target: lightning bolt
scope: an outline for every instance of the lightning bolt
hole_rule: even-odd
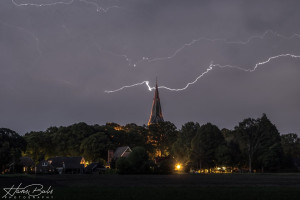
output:
[[[47,6],[52,6],[60,4],[69,5],[73,3],[74,1],[75,0],[65,1],[59,1],[51,3],[40,4],[32,3],[18,3],[14,0],[11,0],[11,1],[14,5],[19,7],[22,6],[34,6],[38,7]]]
[[[270,34],[280,38],[283,39],[287,40],[295,38],[300,38],[300,35],[295,33],[290,36],[285,36],[271,30],[268,30],[263,33],[264,34],[251,36],[246,40],[244,41],[231,41],[227,39],[221,38],[217,38],[215,39],[203,37],[197,39],[193,39],[193,40],[189,42],[184,44],[174,51],[171,55],[163,57],[158,57],[152,58],[144,56],[140,59],[134,62],[133,61],[130,57],[124,54],[118,54],[111,52],[107,52],[114,55],[120,57],[124,58],[130,67],[136,67],[141,64],[145,62],[151,63],[152,62],[162,61],[167,60],[173,59],[175,57],[181,52],[188,47],[192,46],[202,41],[215,42],[222,42],[226,44],[239,45],[245,45],[249,44],[252,40],[259,39],[263,40],[268,34]]]
[[[300,55],[286,54],[281,54],[279,55],[273,56],[264,61],[256,63],[253,68],[244,68],[236,66],[229,65],[225,65],[215,64],[211,63],[207,69],[202,73],[198,76],[197,75],[196,79],[191,82],[189,82],[182,88],[175,89],[164,86],[159,86],[158,88],[164,89],[177,92],[182,91],[188,88],[189,86],[194,84],[200,79],[216,67],[221,68],[231,68],[239,70],[246,72],[254,72],[260,66],[264,65],[270,62],[275,59],[281,58],[281,57],[300,58]],[[149,85],[149,81],[142,81],[144,82],[134,84],[132,85],[124,86],[118,89],[114,90],[107,90],[103,91],[106,93],[111,93],[120,91],[124,89],[142,85],[146,85],[149,91],[151,91],[156,88]]]
[[[11,0],[11,1],[14,5],[19,7],[24,6],[30,6],[41,7],[48,6],[63,5],[70,5],[74,3],[75,2],[74,0],[64,1],[57,1],[50,3],[44,3],[40,4],[34,3],[17,3],[16,0]],[[117,8],[121,8],[120,6],[116,5],[111,6],[104,8],[99,5],[99,4],[93,1],[83,0],[79,0],[77,1],[82,2],[93,6],[96,7],[96,11],[101,13],[105,13],[109,11],[110,9]]]
[[[81,2],[86,2],[84,3],[89,4],[95,6],[97,8],[97,12],[102,12],[106,13],[107,12],[111,9],[116,8],[122,8],[117,5],[115,5],[104,8],[98,5],[96,2],[84,0],[78,0]]]
[[[300,38],[300,35],[296,33],[290,36],[285,36],[271,30],[266,30],[263,34],[259,35],[254,35],[245,40],[232,41],[232,40],[222,38],[218,38],[212,39],[213,38],[202,37],[194,39],[189,42],[185,43],[178,48],[174,51],[170,55],[161,57],[152,57],[144,56],[139,59],[135,61],[131,58],[125,54],[118,54],[111,52],[107,52],[115,56],[118,56],[126,60],[126,61],[130,67],[136,67],[141,64],[146,62],[149,63],[167,60],[173,59],[175,57],[187,48],[192,46],[202,41],[215,42],[221,42],[225,44],[238,45],[248,45],[251,41],[259,39],[263,40],[269,34],[273,35],[279,38],[286,40],[296,38]],[[257,63],[254,67],[247,69],[241,67],[229,65],[225,65],[215,64],[211,63],[205,71],[201,74],[193,81],[186,84],[185,87],[176,89],[163,86],[158,87],[172,91],[181,91],[187,89],[191,85],[195,84],[196,82],[215,68],[231,68],[248,72],[253,72],[260,66],[272,61],[272,60],[277,58],[284,57],[299,58],[300,56],[291,54],[282,54],[275,56],[271,57],[266,60],[262,62]],[[25,6],[30,6],[41,7],[46,6],[65,5],[69,5],[73,4],[76,0],[54,0],[50,3],[20,3],[20,0],[10,0],[14,5],[18,7]],[[115,5],[104,8],[99,4],[95,1],[89,0],[78,0],[78,1],[95,7],[97,12],[101,13],[105,13],[114,8],[122,8],[117,5]],[[142,81],[144,82],[134,84],[132,85],[124,86],[116,90],[108,90],[104,91],[107,93],[117,92],[127,88],[134,87],[142,85],[146,85],[149,91],[153,91],[154,87],[151,87],[149,81]],[[39,53],[41,53],[39,46],[39,40],[36,35],[29,31],[21,27],[10,25],[5,24],[0,22],[1,24],[15,28],[27,32],[36,42],[36,48]],[[67,32],[67,29],[64,25],[63,27]]]

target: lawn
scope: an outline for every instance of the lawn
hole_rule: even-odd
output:
[[[3,196],[3,187],[7,187],[21,183],[25,185],[36,183],[42,184],[46,186],[52,186],[54,199],[141,199],[147,200],[152,199],[208,199],[212,200],[217,199],[236,199],[240,200],[269,199],[275,200],[290,199],[300,199],[300,174],[224,174],[194,175],[183,174],[181,175],[36,175],[0,175],[1,196]]]

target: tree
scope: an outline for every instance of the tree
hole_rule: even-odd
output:
[[[282,150],[280,142],[280,136],[278,131],[276,127],[270,121],[264,113],[261,118],[255,119],[249,118],[239,123],[239,126],[234,128],[238,132],[238,136],[240,140],[242,149],[247,155],[248,159],[248,164],[249,172],[252,173],[253,164],[253,160],[256,168],[261,168],[263,172],[264,167],[271,168],[279,165]]]
[[[108,138],[105,134],[106,133],[99,132],[101,133],[97,133],[90,136],[84,140],[83,141],[80,147],[81,152],[82,152],[85,159],[89,161],[94,162],[101,160],[103,158],[107,159],[107,151],[109,148],[110,142]]]
[[[226,129],[222,129],[221,131],[225,139],[226,143],[226,147],[227,147],[226,151],[227,151],[225,155],[218,155],[222,161],[223,159],[223,161],[226,166],[237,167],[241,167],[245,165],[245,160],[244,156],[241,151],[240,145],[239,144],[239,140],[237,136],[238,135],[236,131],[234,131]]]
[[[239,126],[235,127],[235,130],[239,133],[239,137],[242,144],[241,146],[246,153],[248,158],[248,165],[249,171],[251,174],[252,170],[252,163],[254,154],[257,150],[259,147],[259,146],[263,139],[260,134],[259,129],[258,121],[254,119],[250,118],[248,118],[239,123]]]
[[[51,148],[51,139],[50,139],[46,136],[49,136],[43,132],[29,132],[31,133],[26,133],[24,137],[27,143],[27,146],[25,154],[30,157],[32,158],[36,165],[39,161],[44,160],[47,153],[47,150]]]
[[[120,174],[142,174],[149,173],[150,171],[150,164],[148,155],[146,151],[143,147],[134,147],[132,151],[127,158],[122,157],[117,160],[116,162],[116,166]]]
[[[170,153],[172,146],[175,141],[177,137],[177,135],[176,126],[172,123],[167,121],[165,122],[161,122],[154,124],[149,125],[148,143],[149,143],[156,148],[156,152],[157,150],[159,156],[168,156]]]
[[[187,165],[190,161],[190,159],[192,152],[191,142],[192,140],[196,135],[198,130],[199,130],[200,126],[198,123],[190,122],[188,122],[184,124],[178,134],[177,140],[173,143],[172,148],[172,153],[177,161],[183,164]]]
[[[226,144],[222,142],[220,145],[218,145],[215,151],[215,163],[219,166],[230,166],[232,162],[232,155],[230,149]]]
[[[140,146],[146,146],[146,135],[147,131],[144,127],[138,126],[137,125],[132,123],[133,124],[128,124],[124,127],[119,126],[115,126],[119,128],[117,130],[113,129],[114,130],[110,129],[109,134],[113,144],[114,144],[114,148],[116,148],[120,146],[129,146],[133,148],[133,147]]]
[[[79,156],[81,153],[80,147],[83,140],[96,133],[93,128],[93,127],[88,125],[85,123],[81,122],[81,123],[74,124],[66,128],[64,133],[62,133],[66,135],[63,137],[67,137],[69,139],[67,139],[65,144],[67,147],[68,148],[63,151],[66,151],[67,150],[69,156]]]
[[[288,133],[290,134],[285,134],[281,135],[281,142],[284,154],[295,158],[300,157],[300,139],[297,134],[293,133]]]
[[[210,124],[212,123],[207,123],[209,124],[202,125],[198,131],[195,137],[193,138],[191,142],[192,152],[192,159],[197,165],[201,170],[203,168],[201,167],[210,168],[216,166],[216,164],[218,164],[216,156],[217,155],[217,151],[220,146],[225,144],[225,141],[223,136],[221,132],[217,126]]]
[[[6,128],[1,128],[0,131],[0,172],[2,172],[10,163],[14,163],[18,162],[19,158],[21,157],[21,153],[25,151],[26,147],[26,142],[23,137],[22,137],[14,131],[11,130]]]
[[[293,161],[294,158],[300,158],[300,139],[297,134],[293,133],[291,133],[287,134],[281,135],[281,142],[283,150],[284,157],[283,158],[283,163],[285,167],[289,168],[293,168],[295,167]]]
[[[127,158],[130,163],[132,169],[135,173],[140,174],[145,173],[149,173],[149,158],[147,153],[145,149],[146,148],[140,147],[135,147],[129,155],[128,158]]]
[[[280,167],[280,163],[282,158],[283,152],[281,144],[281,141],[280,134],[275,125],[271,123],[271,121],[267,118],[266,114],[262,114],[264,115],[259,119],[258,118],[259,124],[259,128],[260,134],[264,139],[259,147],[257,154],[258,167],[261,168],[261,171],[264,172],[264,169],[273,170],[279,169]]]
[[[118,171],[118,173],[123,174],[127,174],[132,173],[132,171],[131,167],[132,167],[128,159],[124,157],[119,158],[116,162],[116,167]]]

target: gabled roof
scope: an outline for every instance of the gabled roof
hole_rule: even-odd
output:
[[[52,166],[56,168],[59,167],[63,167],[64,157],[58,156],[59,157],[49,158],[48,160]]]
[[[29,157],[21,157],[20,160],[20,164],[23,166],[30,167],[35,165],[33,160]]]
[[[127,157],[130,152],[132,152],[132,151],[129,146],[122,146],[124,147],[119,147],[115,150],[113,158],[114,156],[114,158]]]
[[[51,160],[51,165],[56,168],[59,167],[63,167],[64,164],[65,166],[65,168],[69,168],[73,169],[78,168],[82,168],[85,166],[81,164],[80,163],[83,157],[55,157],[53,158],[48,159],[49,163]]]

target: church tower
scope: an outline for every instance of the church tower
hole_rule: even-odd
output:
[[[153,124],[160,122],[162,122],[164,121],[163,117],[162,112],[160,101],[158,89],[157,82],[157,80],[156,79],[155,94],[153,100],[152,108],[150,118],[148,122],[148,125]]]

